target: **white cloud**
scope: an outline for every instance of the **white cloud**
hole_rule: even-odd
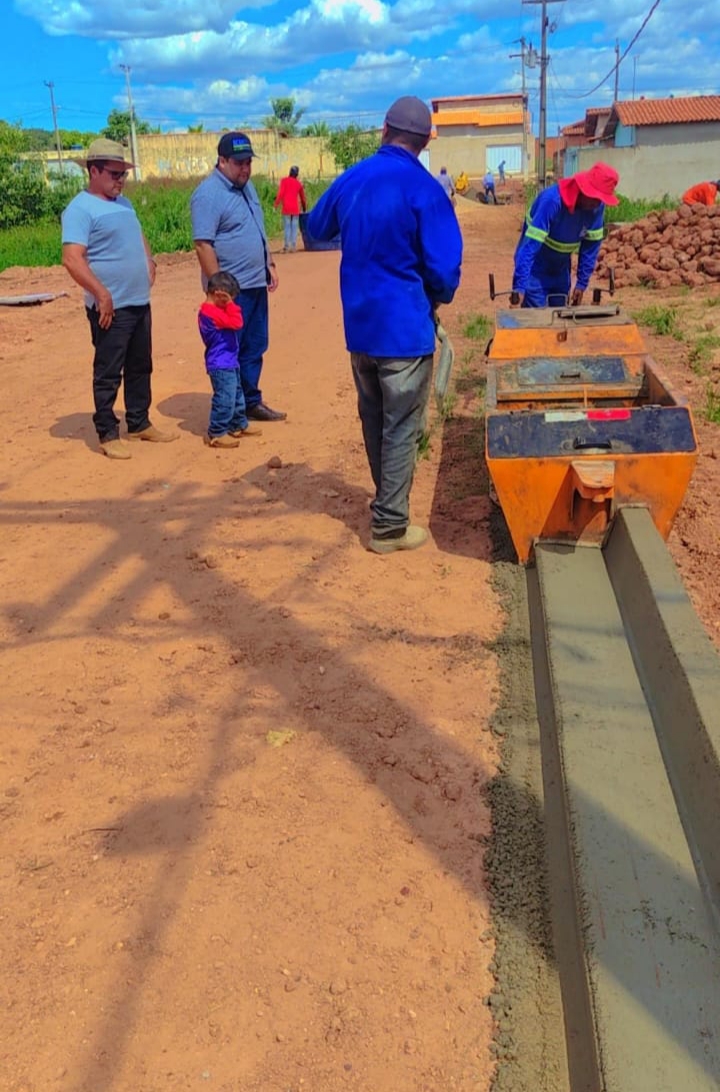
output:
[[[152,0],[33,0],[15,0],[15,6],[20,13],[38,21],[47,33],[54,35],[75,35],[106,40],[121,40],[127,38],[151,38],[207,30],[222,32],[240,9],[259,9],[273,4],[276,0],[247,0],[240,4],[235,0]]]

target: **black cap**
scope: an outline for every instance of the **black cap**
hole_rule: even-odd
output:
[[[245,133],[237,131],[234,131],[223,134],[219,142],[217,151],[218,156],[227,159],[231,158],[239,160],[247,160],[253,158],[254,154],[251,143],[248,137]]]
[[[388,125],[397,130],[427,137],[431,134],[432,123],[430,111],[425,103],[415,96],[403,96],[395,101],[388,110],[384,120]]]

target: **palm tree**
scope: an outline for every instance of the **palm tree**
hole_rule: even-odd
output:
[[[262,123],[268,128],[273,129],[283,136],[288,137],[296,134],[299,121],[304,112],[304,109],[295,110],[295,99],[291,97],[281,97],[270,100],[273,114],[264,118]]]

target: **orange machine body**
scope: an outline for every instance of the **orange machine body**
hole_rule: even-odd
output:
[[[617,307],[499,310],[489,356],[486,407],[486,459],[520,562],[529,560],[536,539],[602,544],[619,506],[646,506],[663,538],[667,537],[690,480],[699,453],[690,409],[682,398],[675,395],[649,355],[636,324]]]

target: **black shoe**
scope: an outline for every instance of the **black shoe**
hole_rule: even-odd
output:
[[[287,414],[283,412],[274,410],[263,403],[259,403],[247,409],[247,417],[254,420],[266,421],[278,421],[287,419]]]

